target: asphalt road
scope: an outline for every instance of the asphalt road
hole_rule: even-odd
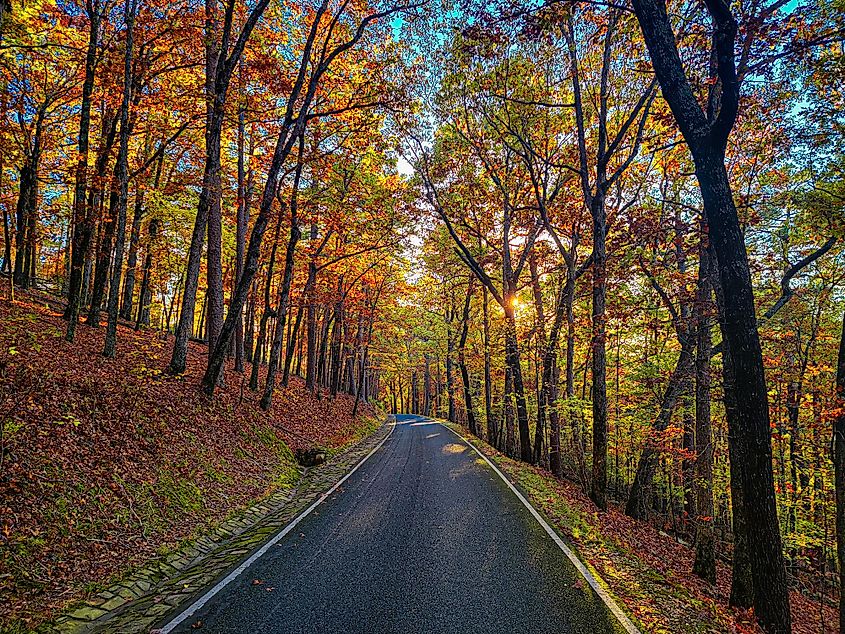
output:
[[[488,465],[446,428],[421,417],[401,416],[391,437],[348,481],[289,534],[176,630],[181,632],[378,634],[383,633],[598,633],[623,631],[617,621],[539,524]]]

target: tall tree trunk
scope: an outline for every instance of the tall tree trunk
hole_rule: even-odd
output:
[[[520,450],[520,457],[524,462],[533,463],[533,456],[528,418],[527,404],[524,387],[519,348],[517,340],[514,308],[512,302],[507,302],[505,308],[506,330],[506,364],[510,368],[513,393],[516,409],[516,420],[519,434]],[[513,297],[512,292],[508,297]]]
[[[253,358],[252,354],[253,352],[256,302],[257,284],[253,282],[247,304],[246,313],[246,318],[244,328],[244,336],[243,341],[245,362],[251,363]]]
[[[100,24],[100,0],[93,0],[88,7],[89,28],[84,77],[80,107],[80,120],[77,147],[73,209],[73,234],[70,276],[68,294],[68,302],[65,316],[69,321],[66,336],[67,341],[73,341],[79,316],[83,289],[83,275],[94,229],[92,211],[86,205],[87,195],[87,170],[90,130],[90,114],[98,51]]]
[[[513,389],[512,370],[511,366],[506,363],[505,372],[505,379],[503,399],[503,413],[505,433],[505,454],[512,458],[516,457],[515,447],[516,443],[514,424]]]
[[[321,312],[322,312],[318,351],[317,370],[317,384],[320,388],[327,387],[327,366],[328,336],[330,327],[333,322],[333,314],[327,305]],[[321,390],[317,389],[317,398],[321,398]]]
[[[11,278],[13,271],[12,259],[11,220],[8,205],[3,205],[3,219],[4,241],[4,253],[2,267],[0,267],[0,272],[9,274]],[[4,173],[4,157],[0,155],[0,190],[2,190],[2,177]],[[0,36],[2,33],[2,16],[0,16]]]
[[[837,556],[839,567],[840,590],[839,607],[839,620],[840,632],[845,632],[845,408],[845,363],[845,314],[843,314],[842,330],[839,347],[836,380],[836,390],[839,412],[833,421],[833,449],[834,483],[836,514]]]
[[[729,483],[731,495],[733,546],[731,589],[729,603],[732,607],[751,608],[754,604],[753,578],[751,566],[749,536],[747,530],[743,488],[741,474],[744,465],[737,455],[735,439],[729,428],[728,433],[728,445],[730,466]],[[733,384],[733,367],[731,360],[729,343],[723,339],[722,344],[723,378],[725,382],[724,401],[726,411],[736,410],[735,390],[728,388],[728,384]],[[711,278],[717,305],[720,323],[723,319],[725,299],[719,276],[714,274]],[[715,267],[716,256],[711,243],[709,250],[711,266]]]
[[[734,392],[732,399],[737,406],[726,409],[729,427],[729,438],[734,439],[734,449],[731,454],[731,469],[740,464],[739,484],[742,488],[744,517],[747,534],[755,536],[748,541],[753,583],[755,614],[768,632],[789,632],[791,628],[788,592],[773,480],[771,434],[765,376],[757,327],[753,291],[743,237],[737,218],[723,159],[713,156],[695,162],[718,264],[724,299],[724,315],[720,325],[733,368],[730,379],[726,369],[724,379],[727,403],[727,391]]]
[[[424,357],[425,363],[425,367],[423,385],[424,392],[423,411],[423,416],[427,417],[431,416],[431,385],[430,356],[426,353]]]
[[[88,326],[97,328],[100,324],[101,312],[111,269],[111,263],[113,256],[113,249],[118,220],[119,188],[120,155],[115,166],[110,191],[107,216],[102,220],[102,236],[96,254],[92,294],[86,322]]]
[[[238,111],[238,121],[237,144],[238,151],[237,168],[237,193],[236,242],[235,283],[242,276],[248,219],[248,213],[244,148],[245,122],[245,109],[242,105]],[[235,371],[244,372],[244,324],[243,313],[238,317],[235,335]]]
[[[276,255],[281,227],[281,213],[276,226],[273,243],[271,247],[264,290],[264,306],[260,320],[258,334],[255,344],[255,349],[252,355],[250,380],[249,385],[250,390],[257,391],[259,386],[259,375],[260,367],[264,360],[264,349],[266,340],[268,321],[274,314],[271,305],[271,294]]]
[[[598,188],[591,205],[593,223],[593,255],[592,274],[593,278],[592,301],[592,326],[593,436],[593,457],[590,497],[599,509],[606,510],[607,506],[606,492],[607,482],[607,398],[606,375],[606,318],[605,314],[606,292],[606,216],[603,191]]]
[[[304,141],[300,138],[298,159],[294,179],[290,203],[290,232],[286,252],[285,263],[277,311],[276,329],[271,350],[265,387],[260,404],[262,410],[269,411],[271,406],[277,371],[289,308],[290,293],[293,275],[296,245],[301,237],[297,213],[297,207],[298,193],[302,168]]]
[[[742,513],[747,533],[755,538],[748,541],[752,573],[755,615],[763,629],[771,634],[791,632],[789,597],[773,481],[771,433],[765,373],[758,331],[753,289],[745,244],[725,164],[725,148],[739,110],[740,79],[737,74],[735,48],[738,25],[726,0],[708,0],[706,4],[713,22],[713,46],[719,93],[712,92],[707,111],[702,110],[690,85],[680,57],[665,3],[654,0],[634,0],[633,6],[664,96],[691,151],[717,264],[723,299],[720,317],[720,327],[728,356],[724,358],[723,369],[732,471],[737,467],[742,494]]]
[[[289,383],[289,379],[294,352],[296,347],[297,338],[304,312],[302,305],[298,305],[296,318],[286,348],[285,362],[282,380],[282,385],[286,387]]]
[[[333,308],[334,312],[331,339],[330,365],[331,365],[329,385],[330,391],[330,395],[333,399],[337,394],[340,388],[341,372],[342,340],[342,334],[344,326],[344,308],[343,275],[338,276],[337,292],[337,297]]]
[[[121,317],[127,321],[131,319],[133,304],[137,262],[140,239],[140,234],[144,208],[144,188],[138,185],[135,190],[135,200],[132,224],[130,234],[130,241],[127,259],[127,267],[124,285],[121,309]]]
[[[129,179],[128,166],[128,147],[131,128],[129,113],[132,85],[133,32],[138,0],[125,0],[124,20],[126,27],[126,38],[124,64],[124,78],[123,95],[120,113],[120,137],[116,176],[118,189],[117,194],[117,215],[114,263],[112,272],[108,302],[108,321],[103,350],[103,355],[108,358],[115,356],[122,269],[126,234],[126,224],[128,201],[128,183]]]
[[[552,374],[554,361],[553,357],[549,355],[549,345],[546,334],[545,325],[546,317],[545,317],[536,256],[536,252],[532,251],[529,257],[529,266],[536,318],[537,349],[542,351],[543,366],[540,384],[537,395],[537,419],[535,428],[534,451],[533,459],[535,463],[543,462],[545,449],[544,445],[547,410],[553,404],[549,399],[550,386],[546,379]]]
[[[447,347],[445,363],[446,369],[446,383],[448,410],[447,417],[450,422],[456,422],[456,413],[454,393],[455,389],[453,362],[455,347],[453,325],[455,314],[454,308],[451,305],[448,310],[447,324]]]
[[[148,321],[149,306],[151,295],[149,288],[149,280],[152,267],[152,249],[158,233],[159,221],[156,217],[150,220],[148,229],[149,237],[147,244],[146,254],[142,272],[142,278],[135,324],[135,330],[139,331]],[[166,321],[166,328],[169,329],[171,313],[173,306],[173,299],[169,308]]]
[[[501,449],[497,442],[497,437],[496,424],[493,416],[492,407],[492,388],[491,365],[491,350],[489,324],[489,292],[485,285],[483,288],[483,308],[482,306],[483,326],[484,364],[484,380],[485,414],[487,441],[499,449]]]
[[[205,194],[207,231],[206,268],[208,353],[210,358],[222,327],[224,308],[223,274],[222,267],[221,140],[227,87],[218,86],[218,66],[225,63],[224,56],[228,47],[225,35],[217,19],[217,0],[205,0],[205,86],[206,108],[206,162],[200,204],[204,204],[202,194]]]
[[[313,258],[309,263],[308,274],[304,291],[304,297],[306,304],[306,330],[307,344],[306,375],[305,388],[312,392],[316,389],[317,369],[317,342],[316,299],[315,295],[317,271],[317,265]],[[310,231],[310,241],[313,245],[317,238],[317,225],[312,223]]]
[[[30,218],[35,212],[33,205],[33,200],[37,195],[37,176],[33,168],[32,160],[30,156],[20,171],[20,182],[19,193],[16,210],[16,248],[13,277],[14,283],[24,288],[29,288],[29,268],[26,255],[28,250],[30,226]]]
[[[32,137],[26,152],[25,162],[20,172],[20,181],[19,194],[16,212],[17,218],[16,255],[15,259],[14,282],[26,289],[35,284],[35,254],[38,205],[38,175],[42,150],[43,127],[47,106],[46,101],[36,112]]]
[[[462,313],[461,332],[458,347],[458,358],[463,387],[464,399],[468,428],[473,435],[480,437],[475,416],[472,399],[472,389],[465,356],[466,352],[466,343],[468,335],[471,302],[473,289],[472,279],[468,282],[467,292]]]
[[[711,427],[710,394],[711,330],[710,322],[712,302],[711,265],[707,243],[706,225],[702,229],[697,291],[695,304],[697,336],[697,345],[695,369],[695,459],[693,486],[695,501],[695,544],[696,552],[693,573],[715,586],[716,580],[713,486],[713,445]]]

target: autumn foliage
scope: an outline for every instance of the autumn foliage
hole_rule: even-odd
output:
[[[34,624],[93,588],[220,522],[233,512],[277,488],[293,486],[300,474],[292,451],[316,446],[335,451],[353,441],[373,425],[374,410],[364,406],[358,419],[351,418],[352,397],[318,400],[305,391],[299,379],[278,394],[271,412],[263,412],[242,380],[229,382],[213,402],[196,398],[197,370],[176,378],[160,372],[171,342],[157,335],[122,329],[117,359],[107,360],[97,355],[103,332],[83,330],[74,345],[63,340],[63,319],[36,293],[0,307],[0,345],[3,351],[0,397],[4,417],[0,490],[3,544],[0,553],[0,620],[15,617]],[[202,350],[191,346],[192,367],[198,367]]]

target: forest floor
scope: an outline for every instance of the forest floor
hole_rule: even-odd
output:
[[[510,459],[487,444],[474,437],[464,428],[449,424],[454,429],[484,452],[531,501],[578,552],[580,558],[595,571],[643,630],[651,634],[683,633],[742,634],[761,633],[750,612],[728,607],[731,577],[730,567],[722,562],[718,562],[717,585],[715,589],[691,573],[694,550],[648,524],[628,518],[620,508],[611,505],[607,512],[600,513],[577,484],[553,477],[548,471]],[[794,590],[791,595],[794,634],[823,634],[838,632],[838,613],[833,607],[821,604]]]
[[[191,345],[187,373],[177,378],[163,374],[173,339],[120,327],[116,358],[107,360],[100,354],[105,328],[94,329],[80,324],[74,344],[64,341],[65,323],[48,297],[36,293],[18,295],[14,304],[0,302],[0,629],[29,629],[69,604],[90,595],[149,560],[168,553],[184,541],[210,530],[240,509],[278,489],[292,486],[302,473],[291,451],[316,445],[337,452],[377,428],[376,412],[364,407],[356,420],[351,417],[352,399],[347,396],[318,399],[307,393],[298,378],[286,389],[277,391],[271,412],[264,413],[243,377],[229,368],[227,383],[210,402],[197,388],[205,362],[205,347]]]

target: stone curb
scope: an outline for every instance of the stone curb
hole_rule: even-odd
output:
[[[78,634],[100,632],[140,633],[149,631],[156,624],[187,606],[210,586],[247,558],[339,480],[390,433],[389,418],[376,431],[319,467],[309,469],[292,489],[276,491],[215,529],[163,558],[151,562],[125,579],[57,618],[49,630],[58,634]]]

